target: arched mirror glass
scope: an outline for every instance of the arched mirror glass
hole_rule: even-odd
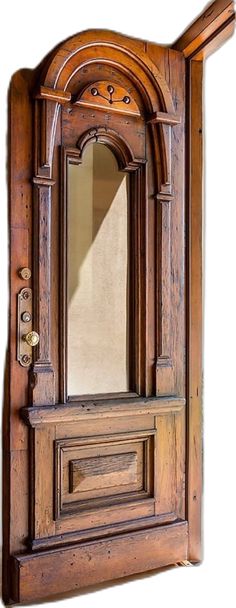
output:
[[[95,143],[87,146],[84,152],[81,164],[68,164],[67,172],[68,244],[68,296],[67,383],[69,396],[92,394],[125,392],[130,390],[129,369],[130,365],[129,346],[130,341],[129,320],[130,297],[129,246],[129,174],[119,170],[115,156],[106,145]]]

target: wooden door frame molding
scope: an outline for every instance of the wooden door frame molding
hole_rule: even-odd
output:
[[[203,445],[202,436],[202,402],[203,380],[202,354],[203,346],[203,269],[204,261],[203,257],[204,211],[204,155],[203,90],[204,60],[215,51],[230,37],[234,34],[235,26],[235,12],[234,3],[230,0],[217,0],[208,6],[192,25],[182,34],[174,44],[172,48],[182,51],[186,59],[186,109],[187,127],[186,150],[186,196],[188,229],[187,236],[187,261],[188,279],[187,302],[187,337],[188,343],[187,354],[187,399],[188,403],[187,414],[188,442],[187,455],[188,478],[187,487],[187,508],[189,528],[189,548],[188,561],[199,562],[202,558],[201,530]]]
[[[78,165],[82,164],[84,151],[92,143],[102,143],[108,146],[115,155],[120,170],[130,175],[130,235],[131,247],[136,253],[134,257],[137,261],[137,272],[135,272],[134,263],[129,264],[130,280],[133,286],[133,300],[130,304],[130,308],[135,310],[135,314],[130,314],[130,330],[129,341],[131,350],[130,355],[130,374],[131,388],[130,392],[118,393],[120,397],[137,397],[145,389],[146,379],[146,365],[147,353],[145,336],[146,332],[146,319],[141,310],[143,306],[140,295],[144,290],[146,260],[147,256],[145,238],[145,230],[140,219],[145,216],[146,208],[146,185],[147,181],[146,168],[146,159],[136,159],[126,141],[115,131],[109,128],[98,127],[81,133],[75,148],[62,148],[61,152],[62,164],[61,223],[61,243],[67,243],[67,202],[66,191],[68,162]],[[67,273],[68,263],[67,244],[63,249],[61,257],[61,292],[62,310],[60,327],[62,350],[61,348],[60,381],[61,403],[69,403],[81,401],[93,401],[97,399],[106,399],[109,395],[68,395],[67,384],[67,287]],[[111,393],[110,398],[119,396]],[[141,250],[146,253],[141,258]],[[137,245],[141,243],[141,247]]]
[[[157,204],[157,212],[160,219],[160,235],[157,255],[160,265],[158,272],[158,300],[157,304],[158,330],[158,350],[155,363],[156,368],[155,379],[158,384],[158,394],[166,395],[165,385],[166,379],[172,378],[173,394],[175,393],[174,380],[176,373],[171,351],[170,311],[168,301],[168,296],[170,289],[170,264],[163,254],[162,250],[169,238],[170,228],[170,204],[173,200],[171,141],[173,128],[180,123],[180,117],[176,114],[169,86],[163,75],[151,59],[137,46],[133,40],[119,34],[103,30],[89,30],[76,35],[60,45],[44,62],[44,67],[38,79],[37,89],[34,93],[35,103],[35,114],[34,123],[35,141],[34,176],[33,180],[35,196],[34,201],[34,211],[35,225],[40,225],[40,237],[35,244],[34,255],[34,292],[36,297],[34,314],[37,332],[42,336],[37,351],[31,375],[30,390],[31,405],[55,404],[55,382],[53,366],[51,362],[50,325],[50,237],[52,188],[55,184],[52,175],[53,152],[60,107],[72,100],[76,104],[81,90],[76,91],[75,100],[69,89],[74,78],[81,71],[85,70],[95,62],[94,49],[96,45],[96,53],[101,52],[100,64],[111,66],[130,78],[132,85],[139,94],[143,105],[143,113],[153,138],[153,162],[156,190],[154,194]],[[139,348],[138,367],[142,364],[145,369],[143,375],[138,369],[136,385],[144,394],[151,394],[154,374],[148,367],[147,357],[143,355],[143,349]],[[143,321],[137,331],[145,334],[148,330]],[[118,138],[113,136],[113,148],[118,148]],[[143,300],[141,318],[145,317],[145,304]],[[130,149],[131,161],[134,170],[136,160],[132,158],[132,153]],[[119,143],[120,150],[124,155],[125,145]],[[146,281],[145,270],[142,274],[142,282]],[[162,278],[166,272],[167,280],[163,283]],[[114,60],[114,50],[117,54]],[[142,190],[146,187],[140,184]],[[38,305],[43,300],[43,305]]]
[[[89,404],[89,415],[103,424],[109,416],[121,420],[128,416],[133,421],[134,414],[153,415],[153,437],[157,429],[158,417],[170,418],[182,438],[184,414],[187,401],[187,491],[185,520],[183,515],[184,505],[176,511],[178,517],[169,525],[156,526],[154,515],[148,529],[145,519],[140,520],[140,529],[133,531],[132,540],[127,531],[105,538],[83,542],[82,535],[79,543],[58,548],[48,548],[45,539],[37,538],[34,551],[32,538],[25,539],[25,531],[28,530],[29,492],[27,472],[29,455],[28,439],[30,434],[33,450],[38,450],[55,441],[51,425],[84,423],[88,402],[72,403],[67,407],[56,401],[54,389],[55,378],[50,349],[50,294],[51,280],[50,257],[50,227],[54,180],[52,176],[52,161],[60,107],[72,100],[68,88],[78,68],[78,52],[83,66],[85,50],[89,63],[93,62],[94,45],[102,47],[101,63],[118,65],[125,78],[131,70],[133,84],[143,100],[145,119],[159,144],[161,152],[154,145],[154,159],[160,173],[156,174],[155,197],[158,207],[158,217],[165,229],[160,230],[158,247],[162,247],[173,198],[171,179],[171,152],[172,130],[179,122],[168,83],[148,54],[142,50],[140,42],[109,31],[91,30],[73,37],[58,46],[35,71],[22,70],[15,75],[9,97],[9,151],[14,149],[9,174],[10,267],[9,342],[7,359],[3,421],[3,509],[4,513],[3,534],[3,595],[5,603],[29,601],[41,596],[41,578],[45,572],[50,573],[50,581],[45,589],[45,594],[68,591],[77,587],[77,569],[81,568],[84,585],[113,578],[112,566],[107,557],[109,544],[112,539],[115,564],[128,542],[130,549],[124,569],[119,563],[114,576],[123,576],[187,559],[193,562],[201,562],[202,430],[202,313],[203,185],[203,152],[202,89],[203,63],[206,57],[220,46],[234,31],[235,17],[234,4],[228,0],[215,0],[170,48],[185,60],[186,80],[186,210],[187,242],[186,253],[187,283],[186,303],[187,315],[187,375],[186,400],[181,391],[167,395],[164,391],[148,402],[142,397],[135,406],[131,399],[125,404],[118,400]],[[22,248],[21,263],[29,268],[32,249],[32,234],[31,211],[33,190],[34,194],[34,221],[40,229],[40,236],[34,244],[34,287],[37,295],[34,312],[36,328],[43,337],[37,351],[28,394],[28,381],[25,371],[16,360],[16,295],[23,286],[18,274],[18,249]],[[165,386],[165,377],[174,377],[170,352],[157,352],[156,365],[159,371],[160,385]],[[126,147],[120,152],[124,154],[124,167],[132,172],[137,162]],[[158,329],[161,346],[166,347],[169,329],[168,321],[166,325]],[[91,549],[98,558],[87,565],[84,554]],[[21,484],[21,500],[19,513],[16,489],[17,482]],[[140,546],[140,555],[134,564],[132,557],[132,549]],[[44,425],[46,430],[41,448],[37,440]],[[18,223],[17,206],[20,199],[22,203],[22,218]],[[68,568],[64,580],[62,574],[66,563],[76,568]],[[18,131],[17,141],[13,141],[16,123]],[[32,143],[33,138],[37,152],[33,157]],[[31,486],[37,482],[33,471]],[[113,50],[120,61],[112,60]],[[43,539],[42,552],[36,553]],[[30,584],[33,572],[35,588]],[[44,306],[37,305],[41,297]],[[139,80],[136,70],[143,75]],[[47,485],[47,495],[52,490]],[[182,452],[176,458],[184,458]],[[149,562],[145,557],[145,551],[149,556]],[[32,286],[31,279],[26,285]]]
[[[234,1],[230,0],[216,0],[209,4],[199,16],[172,45],[173,49],[183,52],[185,58],[189,60],[201,61],[207,58],[210,54],[216,50],[234,33],[235,23],[235,10]]]

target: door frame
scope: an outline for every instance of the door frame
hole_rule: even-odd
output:
[[[185,57],[187,74],[186,85],[186,113],[187,127],[186,150],[186,198],[188,223],[187,230],[187,241],[186,258],[188,283],[187,292],[187,399],[188,403],[187,414],[187,435],[188,439],[187,452],[188,473],[187,478],[187,517],[189,524],[189,561],[198,562],[202,560],[202,522],[201,518],[202,508],[202,478],[203,456],[202,422],[203,378],[203,331],[204,313],[203,309],[204,243],[204,132],[203,109],[204,61],[233,35],[235,30],[235,12],[234,3],[229,0],[217,0],[208,6],[186,31],[179,37],[173,45],[174,49],[182,51]]]

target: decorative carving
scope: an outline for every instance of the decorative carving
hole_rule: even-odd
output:
[[[149,118],[147,122],[148,123],[153,124],[157,123],[166,124],[173,126],[181,123],[181,118],[175,114],[164,112],[154,112]]]
[[[140,111],[136,102],[132,97],[129,91],[128,91],[119,85],[113,85],[106,81],[97,81],[85,88],[80,95],[79,95],[74,103],[77,105],[83,105],[91,107],[95,107],[99,109],[116,111],[140,116]]]
[[[171,295],[171,204],[174,200],[172,177],[172,128],[181,122],[181,118],[173,113],[168,113],[159,111],[153,113],[148,120],[152,130],[153,138],[153,144],[156,166],[160,167],[159,174],[156,174],[156,182],[158,191],[155,195],[157,202],[157,290],[157,347],[156,370],[156,394],[160,395],[173,394],[175,390],[174,370],[172,356],[172,347],[171,324],[173,309],[173,305]]]
[[[133,155],[132,151],[130,147],[124,139],[115,131],[109,128],[101,127],[95,127],[97,128],[90,129],[81,135],[81,136],[77,142],[77,147],[79,151],[81,158],[85,147],[89,143],[102,143],[107,145],[111,148],[117,159],[118,165],[121,170],[132,170],[136,167],[144,162],[142,159],[135,159]]]
[[[171,147],[171,126],[167,124],[160,124],[159,127],[160,136],[159,139],[161,148],[162,166],[162,178],[160,190],[158,195],[172,195],[172,179],[171,172],[172,168]]]
[[[96,58],[94,54],[94,32],[86,32],[78,37],[74,37],[52,55],[50,64],[40,84],[36,97],[36,120],[35,139],[36,143],[35,174],[34,179],[36,194],[34,215],[40,226],[39,241],[34,244],[35,249],[34,290],[36,294],[35,314],[37,329],[41,336],[39,361],[35,361],[33,373],[36,382],[32,383],[33,403],[48,403],[49,387],[53,388],[54,378],[50,354],[50,249],[51,195],[53,150],[60,105],[71,101],[71,86],[73,104],[114,111],[140,116],[142,106],[142,118],[148,117],[155,138],[154,150],[156,161],[153,165],[153,171],[158,185],[156,199],[163,201],[172,201],[171,128],[180,121],[174,112],[174,106],[169,88],[163,76],[147,55],[126,39],[122,47],[122,37],[107,33],[102,41],[96,41]],[[134,328],[136,361],[134,374],[137,379],[135,390],[141,394],[152,394],[153,373],[150,369],[150,356],[148,352],[147,327],[149,322],[147,302],[143,294],[147,292],[146,273],[147,255],[146,248],[146,236],[147,208],[145,160],[135,158],[130,144],[113,130],[105,127],[97,126],[86,131],[77,142],[78,154],[72,152],[73,162],[81,162],[84,148],[88,143],[97,142],[105,143],[111,148],[121,169],[132,173],[132,206],[136,208],[134,223],[135,245],[137,252],[136,273],[138,277],[134,286],[136,307]],[[85,79],[86,85],[80,84],[80,92],[78,96],[78,83],[83,83],[83,74],[93,70],[96,63],[100,66],[104,65],[104,77],[108,70],[115,70],[121,79],[123,73],[126,88],[116,81],[106,80]],[[164,229],[158,244],[158,257],[162,259],[161,250],[167,237]],[[171,359],[171,353],[163,352],[163,346],[158,347],[158,359],[163,362],[163,357]],[[166,323],[159,336],[160,342],[166,344],[164,337],[168,332],[166,311]],[[159,296],[160,306],[164,307],[169,291],[165,296]],[[40,373],[44,376],[48,373],[47,382],[42,385],[39,377]],[[164,258],[162,264],[162,280],[165,275]],[[66,392],[64,386],[60,391],[66,399]],[[160,207],[158,214],[165,220]],[[40,289],[44,297],[40,298]],[[161,307],[157,315],[161,315]],[[65,369],[64,361],[61,368]]]
[[[50,88],[51,87],[40,86],[38,91],[36,92],[35,97],[37,99],[44,99],[54,101],[59,103],[62,104],[66,103],[71,100],[71,93],[63,90],[58,90]]]
[[[156,198],[162,201],[165,200],[173,200],[172,191],[172,166],[171,144],[172,138],[172,127],[180,123],[182,119],[174,114],[168,114],[164,112],[156,112],[149,118],[148,122],[151,126],[153,131],[154,140],[159,141],[161,150],[161,181],[159,178],[159,190]]]
[[[110,65],[118,67],[122,74],[129,72],[137,89],[139,89],[144,96],[147,103],[147,109],[152,113],[161,109],[169,113],[174,114],[174,105],[169,87],[163,75],[156,65],[151,60],[146,52],[136,45],[136,42],[113,32],[101,31],[101,40],[97,40],[97,32],[91,30],[75,36],[66,41],[52,54],[50,63],[44,78],[42,85],[53,89],[66,91],[69,83],[75,73],[77,74],[79,69],[87,69],[90,63],[94,63],[95,56],[94,49],[96,44],[96,54],[100,62],[110,63]],[[162,102],[160,109],[158,100]],[[135,78],[137,73],[139,73],[139,78]]]
[[[100,92],[99,91],[96,87],[94,87],[91,89],[91,93],[93,96],[97,96],[101,97],[107,101],[108,101],[109,104],[120,103],[130,104],[131,99],[130,98],[130,97],[126,95],[121,99],[113,99],[113,94],[115,90],[113,86],[108,84],[107,89],[109,96],[107,97]]]

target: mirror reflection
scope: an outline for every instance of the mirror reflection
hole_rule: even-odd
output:
[[[128,174],[118,170],[116,158],[108,147],[102,144],[94,143],[85,148],[81,165],[69,164],[67,171],[68,227],[68,392],[68,396],[92,394],[122,392],[129,390],[129,241],[128,235],[129,227],[129,178]]]

